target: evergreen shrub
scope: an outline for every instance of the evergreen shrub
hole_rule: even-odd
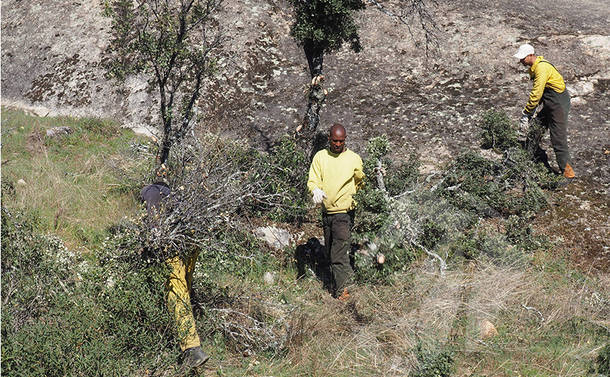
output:
[[[415,351],[418,362],[418,366],[413,375],[415,377],[451,377],[455,368],[454,363],[454,352],[445,347],[433,346],[424,347],[423,343],[419,343],[416,348]]]
[[[163,304],[165,272],[158,267],[126,263],[124,259],[107,257],[101,262],[69,252],[60,240],[40,233],[36,215],[8,211],[3,207],[2,212],[2,319],[2,374],[22,376],[90,376],[141,375],[147,371],[164,370],[177,362],[173,347],[175,340],[172,335],[172,323]]]
[[[482,118],[480,121],[479,126],[481,129],[480,137],[482,141],[482,147],[488,149],[493,149],[498,151],[502,151],[519,146],[516,131],[506,113],[502,111],[490,110],[483,114]]]

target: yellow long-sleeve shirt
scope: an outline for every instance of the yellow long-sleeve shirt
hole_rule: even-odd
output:
[[[554,66],[543,58],[543,56],[537,56],[537,57],[534,63],[529,69],[530,78],[534,81],[532,89],[529,96],[529,99],[523,111],[528,114],[533,114],[541,99],[544,91],[547,88],[551,89],[558,93],[562,93],[566,89],[564,79]]]
[[[354,208],[355,204],[353,196],[363,183],[364,176],[361,157],[354,152],[346,148],[342,153],[336,154],[331,152],[327,149],[317,152],[313,159],[309,172],[309,177],[307,185],[309,190],[313,192],[314,189],[319,188],[325,192],[326,197],[323,202],[328,214],[338,213],[344,213]]]

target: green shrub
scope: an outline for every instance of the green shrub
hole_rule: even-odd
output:
[[[610,376],[610,342],[600,350],[595,360],[597,372],[604,376]]]
[[[106,376],[143,374],[145,370],[165,370],[169,365],[177,362],[171,321],[163,303],[166,272],[159,266],[129,263],[120,258],[102,257],[101,264],[69,252],[58,239],[40,234],[37,216],[14,212],[2,208],[2,319],[2,374],[29,376]],[[109,256],[115,250],[107,249]]]
[[[526,218],[513,215],[506,220],[505,227],[505,232],[507,240],[511,243],[519,247],[525,251],[533,251],[541,247],[545,241],[542,237],[534,236],[531,225]]]
[[[489,110],[483,114],[479,126],[482,130],[480,136],[482,140],[482,147],[488,149],[490,148],[495,150],[502,151],[518,146],[517,134],[510,120],[504,111]]]
[[[546,174],[533,162],[528,157],[523,149],[513,148],[506,151],[502,161],[498,162],[487,159],[473,152],[467,152],[459,156],[453,164],[446,170],[441,187],[443,196],[447,198],[457,207],[472,211],[487,217],[515,214],[520,216],[536,212],[548,205],[546,196],[542,189],[556,184],[557,179],[550,175]]]
[[[417,183],[419,176],[419,170],[420,162],[418,156],[414,154],[411,154],[406,162],[401,163],[396,166],[391,168],[385,178],[385,184],[387,192],[391,196],[397,196],[410,189],[413,189]]]
[[[354,257],[354,267],[355,279],[361,283],[391,283],[395,273],[400,272],[406,272],[410,265],[416,258],[420,254],[415,249],[401,245],[382,244],[374,253],[356,253]],[[376,260],[376,252],[383,253],[386,259],[384,265],[379,265]]]
[[[386,134],[369,140],[366,150],[366,157],[363,162],[363,170],[366,176],[365,185],[354,197],[357,204],[355,230],[355,238],[359,240],[375,238],[381,230],[389,226],[391,202],[388,198],[402,194],[407,190],[413,188],[417,182],[419,161],[415,154],[411,154],[408,161],[396,165],[386,157],[390,147]],[[379,187],[377,179],[377,169],[380,165],[383,173],[384,187],[385,191]]]
[[[434,346],[425,348],[422,343],[419,343],[416,348],[415,352],[418,360],[418,366],[413,376],[416,377],[448,377],[452,376],[454,369],[454,360],[453,351],[438,346]]]
[[[312,44],[321,52],[328,53],[340,49],[344,42],[349,42],[352,49],[357,52],[361,49],[358,31],[358,27],[354,19],[354,13],[365,8],[365,3],[360,0],[334,0],[326,1],[318,0],[305,2],[301,1],[290,0],[295,10],[295,21],[291,28],[291,34],[299,44]]]
[[[276,195],[280,198],[269,204],[258,204],[259,214],[263,214],[273,220],[289,222],[302,221],[307,211],[308,200],[307,183],[309,166],[305,153],[297,145],[293,138],[284,136],[273,145],[269,154],[259,154],[260,161],[256,174],[252,179],[264,179],[266,183],[266,193]]]

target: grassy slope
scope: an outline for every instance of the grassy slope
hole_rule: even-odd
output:
[[[119,179],[121,172],[134,171],[142,162],[129,159],[129,143],[144,143],[129,130],[122,129],[111,122],[93,119],[51,118],[32,117],[19,110],[2,109],[2,173],[3,191],[6,185],[12,185],[16,193],[15,197],[6,198],[3,193],[3,204],[9,207],[19,207],[38,212],[47,230],[58,234],[71,248],[82,247],[88,248],[99,242],[104,229],[134,209],[137,203],[130,187],[124,187],[126,181]],[[53,138],[46,137],[46,129],[63,126],[71,127],[74,132],[70,135]],[[25,183],[19,184],[20,179]]]
[[[479,262],[453,266],[443,278],[429,261],[419,260],[391,286],[359,286],[354,293],[356,299],[346,305],[331,299],[313,276],[298,281],[290,260],[293,250],[288,250],[279,258],[289,262],[281,267],[275,260],[253,268],[252,274],[242,278],[225,276],[219,284],[232,292],[240,292],[267,306],[259,309],[292,335],[286,355],[253,354],[234,350],[224,338],[203,333],[204,345],[213,357],[201,375],[348,376],[415,375],[417,364],[429,367],[419,371],[421,376],[433,376],[434,368],[443,369],[443,355],[454,355],[455,375],[488,376],[584,376],[599,350],[608,340],[609,279],[607,274],[587,275],[572,267],[568,258],[555,250],[541,250],[527,263],[510,266]],[[38,212],[44,220],[45,230],[59,235],[72,248],[93,249],[104,236],[106,227],[134,211],[138,179],[128,177],[141,177],[142,162],[129,160],[130,143],[141,143],[135,135],[110,123],[97,120],[30,117],[19,110],[2,109],[3,150],[2,157],[3,205]],[[46,129],[66,124],[76,131],[71,135],[54,141],[44,138]],[[493,322],[500,334],[490,339],[480,339],[479,327],[483,318]],[[262,273],[270,269],[278,270],[277,282],[271,286],[262,283]],[[209,328],[202,316],[198,318],[200,329]],[[8,183],[13,185],[15,193],[10,195]],[[128,173],[120,180],[115,172]],[[18,179],[23,179],[27,185],[18,185]]]

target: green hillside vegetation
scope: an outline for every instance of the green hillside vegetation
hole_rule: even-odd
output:
[[[359,194],[354,239],[359,249],[354,253],[357,281],[352,300],[344,304],[330,297],[324,286],[324,275],[313,251],[305,246],[308,239],[321,236],[318,214],[305,192],[306,158],[290,137],[279,137],[270,152],[260,152],[240,143],[205,134],[175,149],[168,159],[173,185],[184,203],[196,203],[184,214],[201,216],[183,245],[202,248],[195,273],[193,303],[198,330],[211,361],[189,375],[247,376],[378,376],[382,375],[439,376],[602,376],[610,374],[609,328],[610,292],[607,278],[578,270],[558,246],[555,236],[537,233],[531,224],[537,213],[549,206],[549,196],[560,182],[515,142],[510,123],[500,110],[481,116],[482,144],[496,151],[482,156],[475,145],[435,173],[421,176],[417,154],[399,162],[390,156],[391,144],[384,135],[371,139],[363,156],[368,182]],[[176,331],[164,305],[165,257],[161,250],[147,231],[145,211],[138,202],[139,189],[150,181],[157,146],[105,119],[38,118],[14,109],[2,108],[2,374],[9,376],[181,376]],[[252,235],[255,225],[274,224],[303,234],[295,246],[275,251]],[[69,125],[73,133],[53,138],[46,137],[46,129]],[[224,194],[238,199],[218,208],[210,201]],[[484,321],[493,323],[497,332],[488,336],[481,333]],[[264,273],[273,272],[274,283],[265,283]],[[387,258],[382,266],[375,261],[379,252]]]

